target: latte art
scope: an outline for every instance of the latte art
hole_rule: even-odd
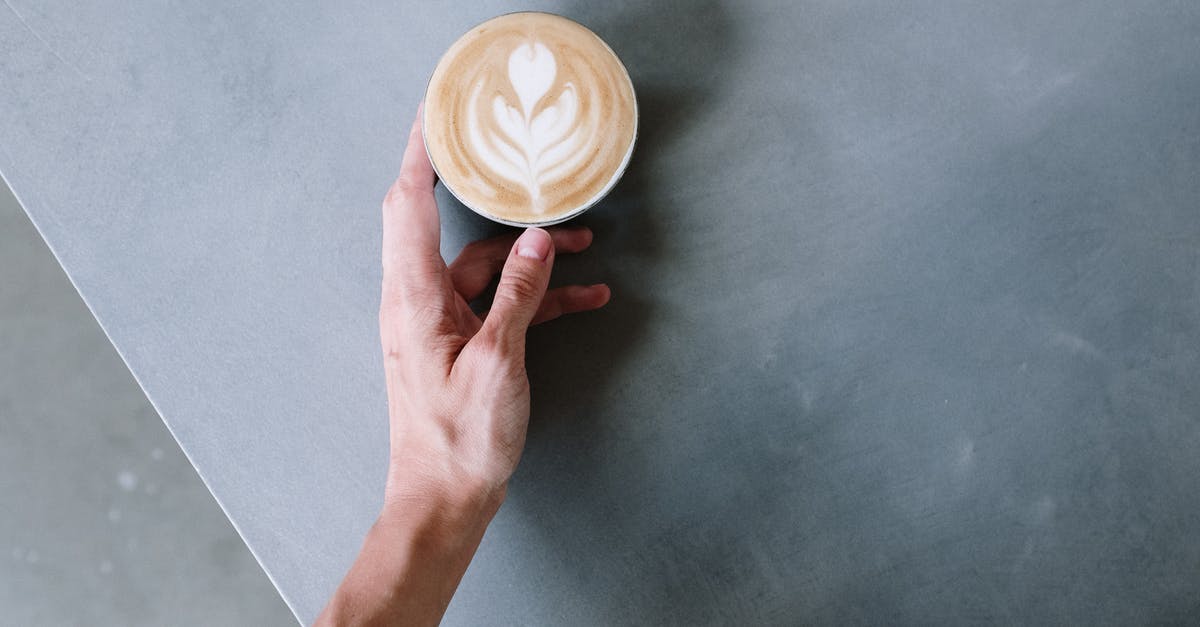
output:
[[[469,100],[468,124],[471,144],[481,161],[495,173],[516,184],[523,185],[530,196],[532,212],[540,215],[545,213],[545,204],[541,194],[542,186],[558,180],[564,174],[572,172],[587,154],[584,145],[589,139],[585,129],[596,127],[595,116],[588,120],[581,119],[579,101],[574,85],[567,83],[558,97],[539,109],[537,105],[546,97],[554,81],[556,64],[553,54],[540,41],[518,47],[509,57],[508,77],[519,101],[519,108],[507,103],[502,95],[495,95],[491,106],[482,120],[478,108],[484,83],[477,85]]]
[[[632,151],[637,114],[631,84],[619,60],[603,42],[587,29],[564,18],[542,13],[517,13],[490,20],[467,34],[448,51],[436,69],[425,100],[425,141],[436,170],[452,193],[474,210],[501,221],[527,224],[556,222],[570,217],[598,200],[618,178]]]

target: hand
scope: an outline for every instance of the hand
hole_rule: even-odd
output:
[[[439,217],[434,195],[435,175],[423,146],[420,124],[414,123],[399,176],[384,201],[383,285],[380,318],[391,426],[391,462],[385,507],[400,507],[429,491],[467,490],[500,497],[522,451],[529,416],[530,394],[525,368],[525,339],[528,326],[568,313],[599,308],[609,300],[608,286],[569,286],[546,291],[556,252],[576,253],[589,247],[593,234],[586,228],[527,229],[518,239],[515,234],[471,243],[448,267],[441,258]],[[481,318],[467,305],[483,292],[498,272],[502,274],[490,312]]]
[[[573,253],[587,249],[593,237],[587,228],[528,229],[517,238],[516,234],[470,243],[448,267],[440,256],[440,222],[434,195],[435,175],[424,148],[419,114],[410,134],[399,176],[383,203],[383,283],[380,324],[389,406],[391,455],[383,510],[357,561],[318,622],[333,624],[344,618],[358,625],[378,621],[408,624],[437,624],[499,504],[523,449],[530,410],[530,389],[525,367],[526,328],[564,314],[601,308],[610,298],[609,288],[604,284],[547,289],[556,252]],[[480,296],[498,272],[501,276],[490,312],[477,316],[467,304]]]

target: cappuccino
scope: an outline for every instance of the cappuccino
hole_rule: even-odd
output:
[[[603,197],[620,178],[632,153],[637,128],[637,109],[632,82],[617,55],[594,33],[569,19],[547,13],[525,12],[504,15],[480,24],[456,41],[438,63],[426,91],[423,125],[426,148],[436,172],[451,193],[471,209],[493,220],[514,225],[544,225],[558,223],[580,214]]]

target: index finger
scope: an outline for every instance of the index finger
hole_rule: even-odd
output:
[[[440,226],[438,210],[434,195],[435,174],[425,149],[421,123],[423,104],[418,110],[416,118],[410,131],[399,174],[383,201],[383,263],[386,280],[419,280],[423,277],[435,277],[443,262],[440,255]]]

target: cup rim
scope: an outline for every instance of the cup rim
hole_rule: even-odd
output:
[[[426,134],[428,115],[428,109],[423,109],[421,117],[422,144],[437,178],[457,201],[478,215],[498,223],[518,227],[544,227],[562,223],[579,216],[597,204],[610,193],[626,172],[637,143],[640,124],[640,113],[636,89],[624,63],[607,42],[590,28],[583,24],[563,15],[546,11],[513,11],[497,15],[477,23],[462,33],[439,58],[427,79],[422,104],[427,99],[433,76],[455,43],[464,36],[481,26],[494,20],[513,15],[534,14],[549,15],[569,21],[583,28],[596,37],[617,62],[628,85],[633,98],[633,131],[627,151],[622,160],[604,187],[594,196],[582,205],[551,219],[528,222],[512,220],[495,215],[466,201],[442,175],[433,156],[430,152]]]

